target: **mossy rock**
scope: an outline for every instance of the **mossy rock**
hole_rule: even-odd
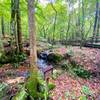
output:
[[[37,72],[33,71],[35,72],[32,72],[32,73],[26,84],[26,88],[28,93],[34,98],[35,98],[39,97],[39,95],[37,91],[39,91],[37,89],[39,82],[37,76],[38,78]]]
[[[50,53],[47,58],[48,62],[57,64],[58,63],[62,61],[63,60],[63,56],[59,54],[55,53]]]
[[[43,99],[44,98],[45,88],[45,83],[43,79],[39,76],[37,71],[33,71],[31,75],[26,84],[26,88],[29,95],[31,95],[35,100],[39,100],[37,99],[39,98]]]
[[[43,98],[48,98],[49,96],[47,92],[49,91],[45,89],[47,89],[47,87],[45,85],[46,83],[39,74],[37,70],[33,70],[31,73],[31,74],[25,85],[23,87],[13,98],[13,100],[47,100],[49,99],[45,99]]]

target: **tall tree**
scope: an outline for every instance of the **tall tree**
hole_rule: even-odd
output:
[[[18,54],[20,52],[22,52],[22,36],[21,27],[21,23],[20,10],[19,4],[20,4],[19,0],[11,0],[11,35],[16,37],[15,38],[16,42],[15,40],[17,46],[17,50]],[[17,32],[16,30],[17,28]]]
[[[70,7],[71,9],[71,4],[70,0],[66,1],[66,3],[68,5],[65,5],[69,7],[67,8],[68,10],[68,21],[67,25],[66,38],[66,47],[67,45],[68,33],[69,33],[71,21],[71,14]]]
[[[3,38],[5,36],[4,27],[4,16],[2,16],[1,19],[1,26]]]
[[[97,3],[99,3],[98,6],[98,16],[97,27],[96,40],[95,42],[98,42],[100,34],[100,2]]]
[[[84,0],[82,0],[82,21],[81,34],[81,39],[80,48],[82,48],[84,39],[84,32],[85,32],[84,28],[86,28],[84,26],[85,22],[84,24],[85,20],[85,16],[84,5]]]
[[[55,16],[53,22],[54,25],[52,38],[53,39],[52,46],[54,43],[55,39],[55,35],[56,25],[57,15],[57,11],[54,6],[52,2],[51,1],[51,5],[55,13]]]
[[[16,36],[16,26],[15,13],[16,15],[15,10],[15,0],[11,0],[11,16],[10,27],[11,39],[10,37],[11,41],[10,39],[10,44],[13,51],[13,43],[15,42],[14,39],[16,40],[16,46],[18,44]],[[12,52],[13,54],[15,53],[13,52]],[[15,39],[14,37],[15,35]]]
[[[21,22],[20,9],[20,5],[19,7],[20,3],[19,1],[21,0],[16,0],[16,14],[17,26],[17,33],[18,45],[19,52],[22,52],[23,48],[22,50],[22,35],[21,26]]]
[[[98,17],[99,11],[99,0],[96,0],[96,6],[95,19],[93,31],[92,43],[96,41],[95,38],[96,40],[96,35],[97,29],[98,25],[97,27],[98,19],[99,15]]]
[[[35,4],[35,0],[28,0],[28,15],[29,27],[29,31],[30,45],[30,65],[31,69],[30,67],[31,75],[27,81],[26,86],[27,89],[29,93],[33,98],[37,100],[39,97],[43,97],[43,94],[42,96],[40,92],[39,94],[38,87],[39,84],[38,75],[37,60],[36,45],[36,38],[35,23],[35,6],[34,8]]]
[[[30,63],[33,68],[35,64],[36,66],[37,61],[37,57],[36,46],[36,35],[35,22],[35,7],[33,6],[35,6],[34,2],[36,1],[34,0],[28,0],[28,16],[29,26],[29,30],[30,44]]]

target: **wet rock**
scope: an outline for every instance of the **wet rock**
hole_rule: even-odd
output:
[[[41,53],[40,53],[38,57],[41,59],[46,60],[47,59],[47,55],[49,55],[45,52]]]

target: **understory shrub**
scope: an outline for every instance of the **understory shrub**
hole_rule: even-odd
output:
[[[81,91],[80,90],[81,94],[80,96],[76,96],[76,92],[75,94],[74,91],[71,91],[71,93],[68,89],[64,94],[64,96],[66,100],[69,100],[69,98],[72,100],[95,100],[92,93],[91,92],[90,88],[88,86],[84,85],[83,84]],[[61,98],[58,100],[62,100],[62,97],[58,97]]]
[[[74,68],[73,71],[76,75],[82,78],[90,78],[91,74],[91,73],[83,68],[79,67],[80,68]]]
[[[73,61],[74,62],[68,63],[70,62],[66,61],[61,65],[62,69],[63,69],[72,74],[79,77],[84,78],[90,78],[91,76],[91,72],[87,71],[89,70],[84,69],[84,67],[80,65],[79,65]]]
[[[27,57],[27,55],[23,53],[18,53],[20,54],[13,54],[15,55],[12,54],[8,55],[2,54],[0,57],[0,62],[1,66],[3,64],[11,63],[14,67],[18,67],[20,64],[20,62],[24,61]]]
[[[62,65],[61,64],[62,69],[66,70],[67,71],[68,71],[70,66],[68,62],[69,61],[64,61]]]
[[[4,83],[0,83],[0,100],[3,100],[1,99],[7,95],[7,91],[9,88],[8,84]]]

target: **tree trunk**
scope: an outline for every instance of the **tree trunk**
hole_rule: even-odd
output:
[[[55,40],[55,35],[56,25],[57,15],[57,11],[54,6],[52,2],[51,5],[51,6],[55,12],[55,15],[53,25],[54,25],[52,38],[52,46],[54,44]]]
[[[11,0],[11,33],[12,37],[14,36],[14,38],[13,38],[12,39],[11,42],[16,42],[17,50],[18,54],[20,51],[21,53],[23,49],[22,48],[22,38],[21,25],[20,11],[19,4],[19,0]],[[13,40],[14,39],[15,39],[15,41]],[[16,29],[17,29],[17,30],[16,31]]]
[[[85,14],[84,7],[84,0],[82,0],[82,22],[81,33],[81,37],[80,48],[82,48],[84,40],[84,34],[85,30],[84,27],[85,29],[84,25],[85,19],[84,20],[85,16],[84,12]]]
[[[28,0],[28,16],[29,26],[29,30],[30,44],[30,63],[31,67],[36,67],[37,59],[36,45],[36,33],[35,29],[36,31],[35,26],[35,9],[34,4],[35,0]]]
[[[31,74],[26,83],[26,87],[29,93],[33,98],[37,100],[37,98],[39,98],[40,97],[37,89],[38,85],[38,71],[37,64],[36,65],[37,61],[36,44],[36,39],[35,24],[35,9],[34,4],[35,0],[28,0],[28,16],[29,30],[30,45],[30,68],[31,66],[30,70]]]
[[[68,26],[66,34],[66,47],[67,45],[67,39],[70,28],[71,18],[71,14],[69,14],[69,18],[67,28]]]
[[[68,35],[70,29],[71,19],[71,14],[70,9],[69,11],[70,7],[71,7],[71,3],[72,2],[68,1],[68,5],[66,0],[66,2],[67,6],[69,7],[69,9],[67,8],[68,9],[68,20],[66,33],[66,43],[65,43],[67,47],[67,43],[68,37],[67,39]]]
[[[11,16],[10,29],[11,38],[10,39],[10,44],[12,51],[13,56],[15,53],[13,49],[14,49],[13,46],[15,41],[14,40],[14,39],[17,40],[16,37],[16,22],[15,18],[16,18],[15,5],[15,0],[11,0]],[[17,42],[16,43],[17,45]]]
[[[15,31],[15,1],[13,0],[11,0],[11,35],[14,35]]]
[[[5,36],[4,27],[4,17],[2,15],[1,22],[1,26],[3,38]]]
[[[98,16],[97,27],[96,40],[95,42],[98,42],[100,33],[100,2],[98,5]]]
[[[98,18],[98,12],[99,4],[98,0],[96,0],[96,8],[95,19],[93,32],[92,43],[96,42],[95,41],[96,35],[96,31]]]
[[[22,44],[22,37],[21,24],[21,18],[20,13],[19,0],[16,1],[17,5],[16,3],[16,10],[17,8],[16,13],[17,26],[17,33],[18,45],[19,49],[18,47],[20,53],[21,52],[23,51]]]

